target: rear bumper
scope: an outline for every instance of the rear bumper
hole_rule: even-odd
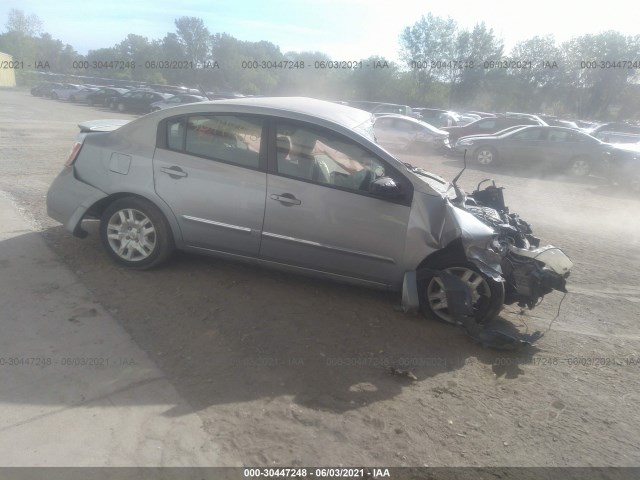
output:
[[[65,167],[63,171],[56,177],[48,191],[46,200],[47,208],[47,214],[64,225],[65,229],[77,236],[81,237],[85,236],[84,232],[80,229],[81,222],[89,208],[98,201],[107,197],[106,193],[79,180],[75,177],[73,168]]]

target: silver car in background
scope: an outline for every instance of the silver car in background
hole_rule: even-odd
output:
[[[381,116],[376,118],[374,124],[374,130],[377,142],[386,148],[404,151],[417,151],[425,149],[436,150],[444,148],[447,143],[448,133],[433,126],[425,122],[402,115],[390,115]]]
[[[151,104],[151,111],[155,111],[177,106],[184,104],[201,102],[209,100],[206,97],[198,95],[190,94],[178,94],[163,100],[159,101]]]
[[[540,297],[554,289],[563,289],[571,264],[557,247],[539,247],[527,226],[489,194],[469,194],[439,177],[401,162],[374,141],[371,112],[309,98],[268,98],[264,97],[196,103],[158,111],[124,124],[121,120],[85,122],[63,170],[54,181],[47,195],[48,214],[79,238],[88,235],[81,225],[84,218],[100,219],[99,235],[108,254],[119,264],[143,270],[164,262],[175,249],[240,259],[286,270],[403,292],[402,301],[405,310],[416,309],[446,321],[460,323],[460,312],[466,308],[470,317],[479,325],[496,316],[504,302],[534,306]],[[454,301],[453,291],[467,296]],[[501,270],[508,263],[509,277]]]

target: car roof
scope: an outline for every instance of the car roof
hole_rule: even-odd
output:
[[[236,106],[245,111],[265,114],[274,113],[292,113],[321,118],[325,120],[339,124],[347,128],[352,129],[371,119],[371,113],[360,109],[327,101],[304,97],[247,97],[241,98],[217,100],[199,103],[195,106],[181,108],[202,108],[207,105]]]
[[[330,128],[341,127],[348,136],[368,136],[359,128],[372,120],[372,113],[366,111],[326,101],[303,97],[248,97],[242,98],[209,101],[184,104],[145,115],[126,124],[113,133],[118,135],[122,135],[140,142],[146,143],[152,140],[154,145],[156,136],[158,122],[168,118],[187,115],[226,114],[261,115],[285,118],[294,121],[303,121]]]

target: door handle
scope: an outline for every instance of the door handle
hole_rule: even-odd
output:
[[[187,173],[181,169],[182,168],[175,166],[171,166],[173,167],[162,167],[161,170],[162,172],[167,174],[172,177],[187,177]]]
[[[289,193],[284,193],[279,195],[277,194],[271,194],[270,197],[273,200],[279,201],[283,205],[287,206],[300,205],[302,201],[298,199],[293,195]]]

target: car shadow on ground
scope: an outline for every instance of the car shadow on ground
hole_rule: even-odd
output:
[[[216,405],[272,399],[289,395],[294,403],[314,409],[340,413],[398,396],[406,387],[417,385],[442,373],[464,368],[470,361],[492,366],[493,374],[515,379],[522,371],[517,366],[538,352],[535,347],[515,352],[493,351],[474,343],[461,328],[398,312],[394,308],[400,301],[399,295],[318,280],[204,256],[179,253],[165,266],[151,271],[128,270],[113,264],[101,248],[95,222],[87,227],[91,235],[85,241],[72,237],[59,226],[42,232],[47,243],[158,366],[195,411]],[[5,391],[0,396],[1,401],[19,402],[23,400]],[[57,402],[58,393],[53,391],[38,402]],[[179,416],[190,412],[174,409],[165,414]],[[506,365],[496,362],[497,358],[514,358]],[[504,319],[497,319],[511,328],[516,328]],[[21,241],[19,237],[7,241]]]

